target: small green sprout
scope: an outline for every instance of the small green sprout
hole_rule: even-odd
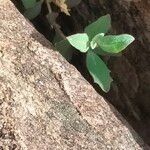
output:
[[[85,28],[85,33],[80,33],[69,36],[64,40],[58,43],[56,43],[56,48],[59,50],[63,48],[65,44],[62,43],[67,43],[66,40],[75,48],[81,52],[86,54],[86,64],[87,68],[95,83],[97,83],[104,92],[109,92],[111,83],[113,80],[110,75],[110,71],[106,65],[103,61],[99,56],[100,55],[105,53],[108,55],[112,56],[112,54],[117,54],[121,52],[130,44],[134,41],[134,37],[128,34],[114,35],[105,35],[109,30],[111,26],[111,20],[110,15],[106,15],[101,17],[96,21]]]

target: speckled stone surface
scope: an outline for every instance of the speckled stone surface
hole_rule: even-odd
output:
[[[52,45],[30,25],[9,0],[0,0],[0,149],[9,150],[110,150],[136,150],[149,149],[115,109],[101,97],[73,66],[68,63],[60,54],[52,50]]]

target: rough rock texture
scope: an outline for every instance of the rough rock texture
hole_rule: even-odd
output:
[[[24,18],[16,9],[10,0],[0,0],[0,150],[65,150],[69,149],[80,150],[84,149],[95,150],[107,149],[122,150],[134,150],[149,149],[140,139],[130,126],[125,122],[115,109],[100,96],[95,91],[73,66],[66,62],[58,53],[53,51],[49,42],[44,39]]]

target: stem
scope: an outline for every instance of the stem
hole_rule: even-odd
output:
[[[52,10],[50,4],[52,1],[53,0],[46,0],[47,7],[50,14],[52,13]]]
[[[62,31],[60,29],[57,23],[54,21],[52,22],[49,18],[48,20],[51,25],[52,25],[55,30],[55,32],[56,32],[63,38],[61,39],[66,39],[66,37]],[[52,10],[50,4],[51,1],[52,3],[52,0],[46,0],[47,7],[50,15],[51,13],[52,15]],[[54,19],[53,18],[53,20],[54,20]]]

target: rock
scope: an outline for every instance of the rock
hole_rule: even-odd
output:
[[[0,0],[0,50],[1,54],[0,61],[0,149],[19,150],[62,150],[69,149],[80,150],[84,149],[95,150],[105,149],[124,150],[124,149],[135,150],[150,149],[138,136],[135,132],[115,109],[112,105],[107,102],[99,95],[96,92],[74,67],[69,64],[58,52],[53,51],[52,46],[41,34],[37,32],[27,20],[19,13],[10,0]]]

